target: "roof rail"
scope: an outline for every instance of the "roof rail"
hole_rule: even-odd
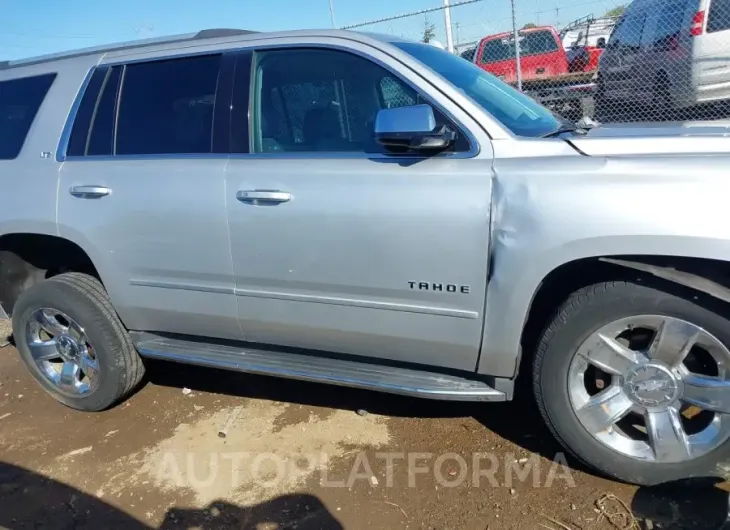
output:
[[[63,59],[68,59],[88,55],[150,46],[154,45],[231,36],[244,35],[255,33],[255,31],[227,28],[211,28],[192,33],[182,34],[123,42],[62,52],[16,60],[0,61],[0,70],[21,66],[25,66]]]

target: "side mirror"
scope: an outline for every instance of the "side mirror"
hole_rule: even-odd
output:
[[[419,150],[442,150],[450,146],[456,140],[456,132],[447,126],[437,128],[433,109],[428,105],[416,105],[404,107],[383,109],[378,112],[375,122],[375,139],[381,145],[391,148]]]
[[[605,49],[606,47],[606,39],[603,37],[602,37],[598,39],[597,44],[597,48],[600,49]]]

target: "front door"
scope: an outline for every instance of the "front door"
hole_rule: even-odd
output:
[[[119,315],[130,329],[236,339],[241,339],[233,287],[233,273],[225,209],[224,170],[227,155],[212,154],[213,120],[221,59],[219,54],[101,67],[93,74],[79,108],[60,175],[58,214],[60,235],[78,243],[91,254]]]
[[[250,153],[232,157],[226,168],[227,205],[241,327],[246,340],[469,370],[475,369],[481,337],[488,262],[492,158],[490,145],[479,147],[462,124],[450,123],[460,131],[452,151],[431,157],[386,153],[373,142],[373,125],[378,109],[429,102],[428,96],[405,80],[397,73],[349,51],[319,48],[263,50],[238,64],[233,100],[251,100]],[[248,136],[247,112],[232,123],[233,135]],[[438,125],[451,121],[436,108]]]

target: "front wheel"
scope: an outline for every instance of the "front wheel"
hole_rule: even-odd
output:
[[[533,364],[533,383],[538,406],[548,426],[559,441],[583,462],[620,480],[642,485],[653,485],[689,478],[708,478],[726,474],[722,466],[730,455],[730,323],[725,317],[698,304],[693,298],[677,296],[645,285],[623,282],[607,282],[587,287],[573,294],[559,310],[542,337]]]

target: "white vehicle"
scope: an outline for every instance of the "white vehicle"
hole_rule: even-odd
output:
[[[599,106],[608,109],[628,101],[655,106],[657,110],[685,108],[704,103],[730,99],[730,0],[636,0],[629,5],[623,18],[616,28],[600,61],[598,101]]]

